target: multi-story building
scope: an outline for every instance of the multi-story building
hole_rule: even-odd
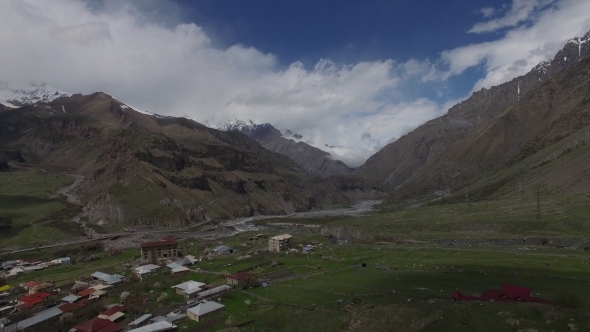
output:
[[[288,234],[284,234],[282,235],[274,236],[269,239],[269,251],[272,252],[276,252],[285,251],[291,248],[292,246],[292,236]]]
[[[172,236],[168,236],[159,241],[142,243],[140,247],[141,247],[141,257],[143,261],[152,261],[169,258],[177,258],[179,254],[179,249],[177,241]]]

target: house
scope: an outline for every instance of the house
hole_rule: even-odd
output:
[[[18,300],[18,304],[20,308],[30,308],[45,301],[45,300],[51,296],[49,293],[39,292],[34,294],[23,297],[19,299]]]
[[[125,276],[124,276],[117,274],[110,275],[99,271],[96,271],[98,272],[94,272],[91,276],[96,280],[100,280],[103,283],[108,285],[112,285],[120,283],[124,280]]]
[[[240,285],[244,283],[249,279],[252,277],[250,273],[244,272],[237,272],[239,273],[232,274],[226,277],[226,283],[229,285]]]
[[[287,234],[282,234],[284,235],[280,235],[269,238],[269,252],[278,252],[285,251],[291,248],[292,246],[292,241],[293,237],[291,235]]]
[[[160,321],[155,323],[138,328],[128,331],[129,332],[157,332],[176,331],[177,327],[177,326],[170,322],[166,321]]]
[[[80,298],[88,297],[93,293],[96,291],[96,290],[92,288],[88,288],[88,289],[83,290],[78,293],[78,296],[82,297]]]
[[[222,286],[215,287],[208,290],[203,291],[199,293],[198,294],[198,298],[199,300],[203,300],[211,298],[216,296],[220,296],[224,294],[225,294],[231,290],[231,287],[227,285],[220,285]]]
[[[304,254],[308,254],[312,252],[313,252],[314,248],[315,247],[311,246],[307,245],[309,246],[303,246],[302,250]]]
[[[67,303],[73,303],[81,299],[82,297],[75,295],[71,294],[61,299],[62,302]]]
[[[171,271],[172,274],[176,274],[186,272],[190,271],[189,270],[188,268],[175,262],[167,265],[167,266]]]
[[[210,317],[219,314],[225,310],[225,305],[216,302],[211,301],[205,302],[187,310],[187,316],[192,320],[199,322],[205,320]]]
[[[96,317],[92,319],[74,327],[75,332],[117,332],[123,330],[119,325],[109,320]]]
[[[26,331],[39,331],[44,330],[37,328],[33,329],[31,328],[49,320],[58,317],[64,313],[56,306],[39,312],[28,319],[22,320],[14,324],[5,327],[3,331],[7,332]]]
[[[168,236],[159,241],[142,243],[140,246],[141,250],[141,257],[143,261],[154,261],[160,259],[170,258],[174,258],[178,257],[179,251],[179,247],[177,242],[174,237]]]
[[[41,283],[39,284],[38,284],[29,288],[29,294],[33,294],[37,293],[41,291],[49,292],[54,289],[54,284],[52,283]]]
[[[0,268],[4,270],[7,270],[12,268],[16,266],[18,266],[22,264],[22,261],[20,260],[16,260],[12,261],[9,261],[3,262]]]
[[[221,255],[225,254],[229,254],[233,253],[234,250],[233,249],[229,247],[224,245],[220,245],[212,250],[211,253]]]
[[[137,267],[133,269],[133,273],[139,277],[141,279],[148,276],[155,274],[160,267],[160,266],[153,264],[147,264],[149,265],[145,265]]]
[[[27,290],[32,287],[38,285],[39,283],[35,281],[31,281],[24,283],[19,286],[23,287],[26,291]]]
[[[532,294],[532,290],[529,288],[519,286],[504,284],[501,290],[490,290],[483,293],[478,297],[465,295],[456,290],[451,297],[455,300],[468,301],[480,300],[481,301],[504,302],[532,302],[544,304],[551,304],[551,302],[545,299],[533,297]]]
[[[186,299],[188,299],[196,297],[198,292],[202,291],[205,285],[206,284],[194,281],[188,281],[172,287],[176,290],[176,293],[180,295],[184,295]]]
[[[116,305],[98,315],[98,318],[110,320],[110,321],[115,322],[122,319],[123,318],[125,314],[125,310],[124,306],[118,305]]]
[[[76,302],[59,305],[59,309],[64,313],[70,312],[83,308],[89,301],[88,299],[84,299]]]

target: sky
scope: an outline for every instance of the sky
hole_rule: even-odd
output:
[[[500,84],[525,73],[541,61],[552,58],[568,39],[581,36],[590,30],[590,0],[541,0],[471,1],[447,0],[396,1],[302,0],[295,1],[253,0],[1,0],[0,8],[0,80],[15,83],[44,82],[69,93],[88,93],[102,91],[133,107],[158,114],[187,117],[206,124],[219,124],[232,119],[272,124],[283,131],[288,129],[302,135],[304,140],[356,168],[372,154],[430,119],[443,115],[453,105],[467,98],[474,91]]]

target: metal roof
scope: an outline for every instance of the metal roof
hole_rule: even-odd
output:
[[[207,285],[206,284],[194,281],[191,280],[174,286],[171,288],[177,288],[181,289],[184,293],[188,294],[192,294],[201,291],[203,286]]]
[[[225,307],[224,305],[213,301],[209,301],[209,302],[202,303],[194,307],[187,310],[187,312],[190,312],[198,316],[200,316],[214,311]]]
[[[218,293],[231,289],[231,287],[227,285],[222,285],[199,293],[199,297],[205,297],[217,294]]]
[[[232,251],[233,249],[229,247],[224,245],[221,245],[213,249],[214,252],[225,252]]]
[[[37,314],[29,318],[16,323],[9,326],[5,327],[5,331],[8,332],[23,330],[43,322],[60,315],[63,313],[57,306],[50,308],[40,312]]]
[[[129,325],[139,325],[146,321],[147,320],[152,317],[152,314],[146,314],[142,316],[133,321],[134,322],[129,323]]]
[[[75,295],[71,294],[61,299],[61,301],[71,303],[76,301],[82,297]]]
[[[147,264],[149,265],[140,266],[133,269],[137,272],[137,273],[142,274],[150,273],[159,268],[160,268],[160,266],[153,264]]]
[[[171,330],[177,328],[177,326],[170,322],[166,321],[160,321],[155,323],[138,328],[128,331],[129,332],[161,332]]]

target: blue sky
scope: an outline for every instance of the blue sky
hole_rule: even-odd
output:
[[[358,166],[374,152],[425,122],[442,114],[477,90],[499,84],[524,74],[541,61],[550,59],[567,41],[590,30],[590,0],[422,1],[272,0],[11,0],[0,2],[0,45],[11,52],[0,52],[0,80],[11,82],[42,81],[71,93],[106,92],[135,108],[160,114],[188,117],[212,125],[235,119],[260,123],[269,122],[284,131],[288,129],[304,136],[304,140],[352,166]]]
[[[339,63],[350,63],[388,59],[403,61],[411,59],[437,59],[442,51],[468,44],[479,43],[497,38],[497,34],[473,34],[467,32],[474,24],[482,20],[481,8],[505,8],[511,3],[507,1],[458,0],[442,1],[429,0],[411,1],[372,0],[368,1],[330,0],[275,1],[271,0],[247,1],[234,0],[230,1],[177,0],[178,5],[183,9],[183,21],[199,23],[221,48],[241,44],[255,47],[259,50],[277,55],[281,66],[287,66],[299,60],[307,67],[313,67],[320,59],[327,58]],[[422,95],[439,100],[460,98],[468,93],[482,74],[481,68],[475,68],[443,85],[433,84],[422,87],[417,91],[415,86],[398,95],[397,99],[410,100]],[[444,95],[440,97],[437,92],[443,91]]]

